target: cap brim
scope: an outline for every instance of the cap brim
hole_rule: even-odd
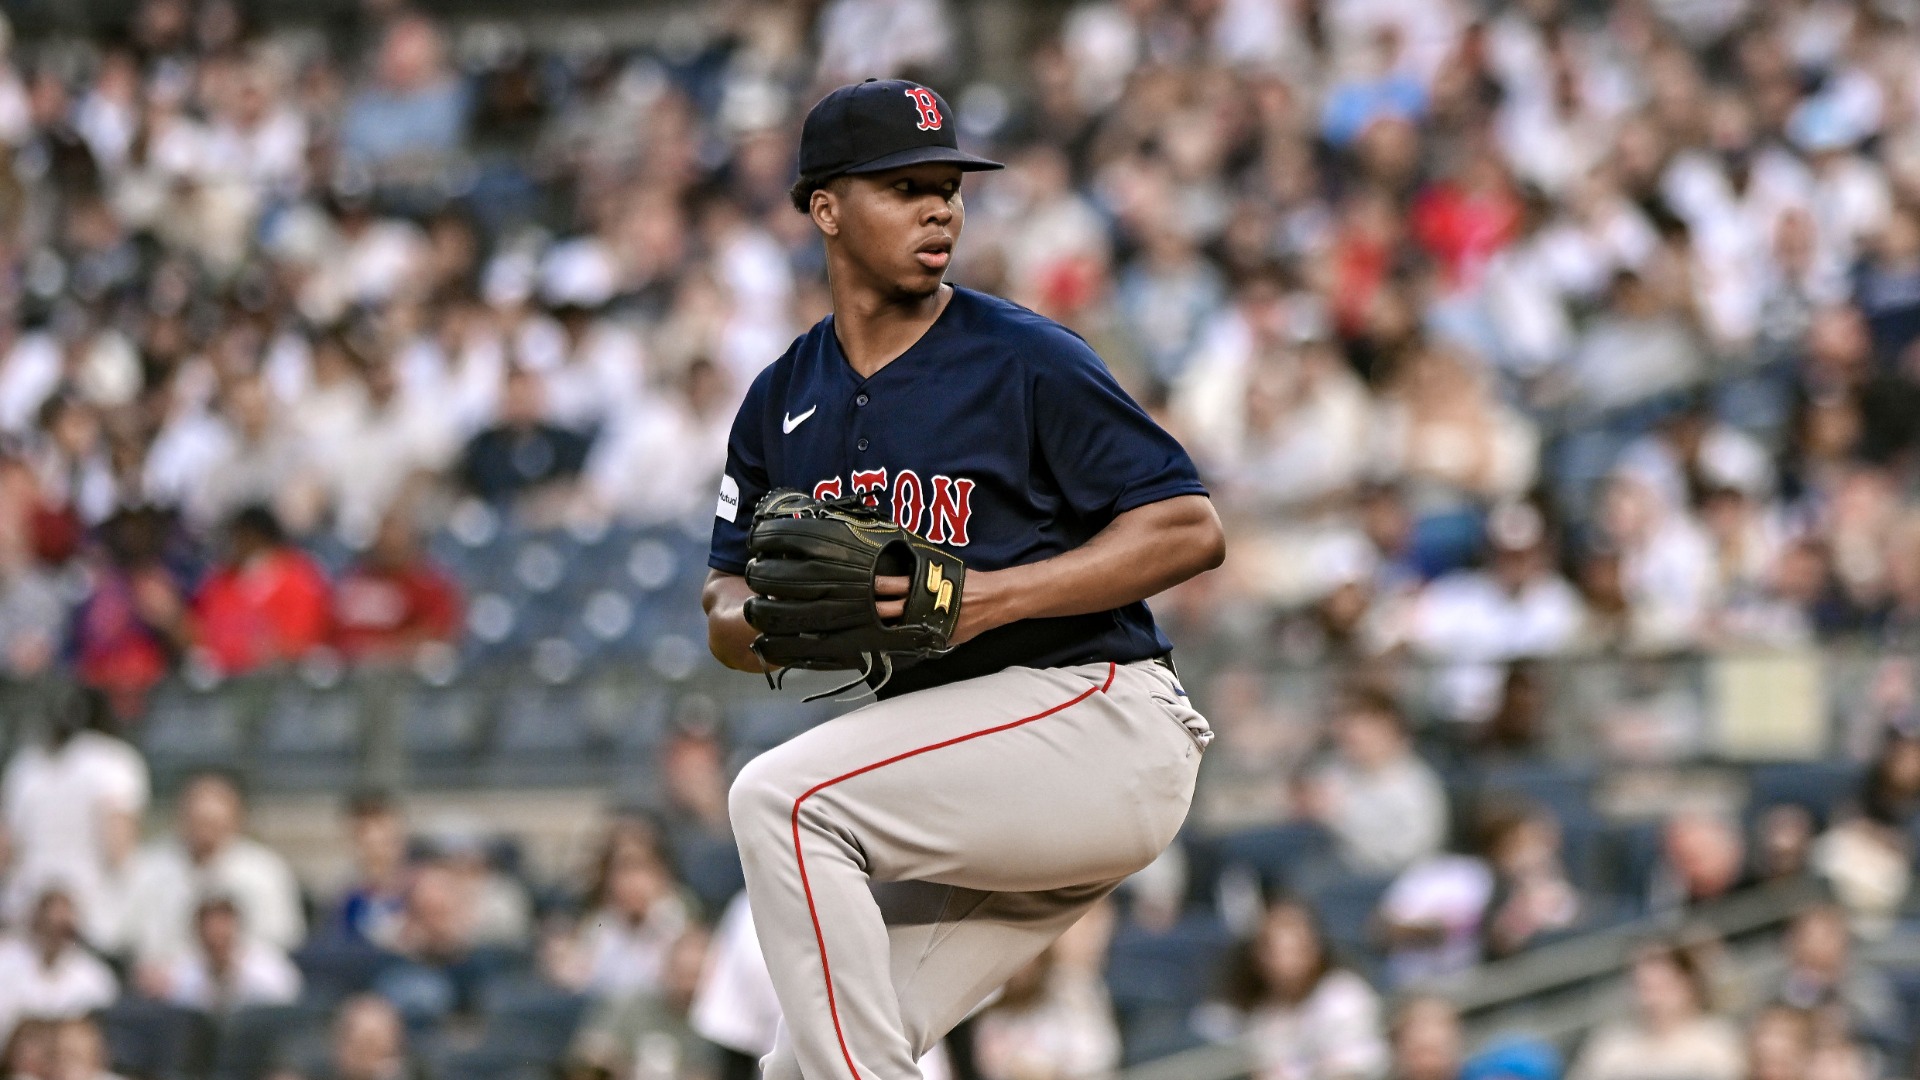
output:
[[[908,166],[934,163],[955,165],[963,171],[990,171],[1004,168],[1004,164],[953,148],[938,146],[922,146],[899,151],[842,171],[835,175],[859,175],[875,173]]]

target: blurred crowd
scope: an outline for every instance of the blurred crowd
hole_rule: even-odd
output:
[[[965,141],[1012,167],[971,183],[957,281],[1004,294],[1073,326],[1194,451],[1232,531],[1232,558],[1210,587],[1214,625],[1277,636],[1297,658],[1404,655],[1475,665],[1543,655],[1908,641],[1920,615],[1920,521],[1909,508],[1920,321],[1920,41],[1904,8],[1843,0],[1440,3],[1117,0],[990,16],[935,0],[727,3],[673,12],[634,42],[433,20],[390,0],[367,0],[304,26],[256,25],[238,0],[143,0],[123,31],[80,43],[18,43],[0,70],[0,302],[9,314],[0,347],[0,658],[16,673],[73,663],[94,683],[132,693],[183,661],[230,673],[324,651],[391,655],[459,635],[459,597],[411,549],[464,504],[534,527],[703,520],[744,384],[827,306],[817,239],[785,202],[798,118],[821,89],[862,75],[917,75],[949,91]],[[278,537],[369,558],[357,578],[305,565]],[[1493,690],[1465,678],[1456,711],[1484,720]],[[981,77],[996,32],[1025,46]]]
[[[1210,701],[1233,757],[1208,764],[1211,792],[1250,791],[1253,851],[1189,844],[1022,975],[927,1067],[987,1080],[1099,1077],[1152,1042],[1157,1008],[1182,1039],[1244,1040],[1267,1080],[1546,1080],[1564,1073],[1552,1047],[1509,1041],[1468,1052],[1457,1011],[1414,990],[1482,962],[1649,912],[1686,912],[1764,883],[1815,880],[1833,899],[1797,916],[1778,969],[1757,975],[1701,936],[1647,942],[1630,957],[1631,1008],[1572,1055],[1573,1080],[1866,1080],[1904,1068],[1912,1026],[1889,979],[1854,949],[1904,926],[1920,780],[1911,679],[1861,747],[1878,755],[1865,778],[1609,832],[1575,780],[1553,773],[1521,800],[1462,800],[1476,777],[1538,751],[1542,657],[1783,649],[1836,639],[1904,649],[1920,629],[1920,350],[1920,26],[1906,5],[1872,0],[1311,0],[1114,0],[982,7],[954,0],[735,0],[656,11],[639,38],[429,17],[394,0],[328,6],[303,23],[264,23],[240,0],[138,0],[126,25],[85,40],[6,40],[0,71],[0,673],[70,672],[99,691],[9,763],[0,1021],[11,1076],[101,1079],[119,1032],[189,1014],[243,1045],[248,1012],[324,1021],[260,1063],[309,1080],[484,1075],[554,1030],[577,1032],[551,1051],[587,1075],[673,1080],[737,1076],[771,1036],[770,1004],[727,862],[724,751],[713,730],[681,732],[661,759],[664,810],[618,820],[591,871],[556,887],[472,830],[427,828],[387,796],[357,798],[343,819],[354,882],[304,881],[245,829],[246,799],[230,778],[198,777],[157,830],[140,755],[110,735],[174,671],[211,679],[297,663],[445,664],[464,646],[471,586],[428,554],[446,530],[703,526],[745,385],[828,306],[817,239],[787,202],[799,116],[825,88],[871,75],[919,77],[948,95],[965,143],[1010,167],[970,181],[954,280],[1005,295],[1074,327],[1199,460],[1231,535],[1229,565],[1162,605],[1183,626],[1270,643],[1293,662],[1420,658],[1439,678],[1429,706],[1456,734],[1424,746],[1395,694],[1360,685],[1307,725],[1256,727],[1262,689],[1221,680]],[[1129,980],[1121,961],[1184,934],[1197,903],[1223,932],[1211,979],[1175,1008]]]
[[[1357,691],[1335,723],[1334,745],[1306,779],[1316,790],[1300,818],[1279,828],[1187,837],[1020,972],[924,1061],[929,1080],[1107,1080],[1122,1066],[1209,1044],[1239,1048],[1251,1080],[1882,1080],[1914,1076],[1914,966],[1884,965],[1876,948],[1913,935],[1906,851],[1920,815],[1920,737],[1891,743],[1855,788],[1755,800],[1747,816],[1684,808],[1651,825],[1639,868],[1594,874],[1576,828],[1545,801],[1489,793],[1454,799],[1411,741],[1389,697]],[[106,695],[77,689],[57,699],[41,732],[12,754],[0,779],[5,855],[0,900],[0,1069],[16,1080],[215,1077],[225,1080],[532,1080],[752,1080],[780,1019],[727,830],[724,733],[683,714],[659,754],[648,800],[610,813],[590,851],[530,853],[536,833],[446,810],[419,816],[404,797],[366,789],[344,798],[332,830],[308,821],[299,863],[252,831],[248,793],[235,775],[211,770],[187,777],[169,806],[155,805],[147,762],[122,738]],[[1618,1002],[1578,1004],[1584,1037],[1549,1039],[1472,1026],[1457,1002],[1463,972],[1640,917],[1639,930],[1598,945],[1624,973]],[[1786,894],[1778,938],[1718,937],[1711,921],[1728,901]]]

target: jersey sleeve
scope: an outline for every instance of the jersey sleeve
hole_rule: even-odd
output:
[[[726,466],[719,486],[708,566],[727,574],[744,575],[748,556],[747,538],[753,509],[770,488],[765,451],[765,419],[770,367],[752,384],[737,413],[730,432]]]
[[[1039,451],[1070,507],[1082,517],[1105,518],[1179,495],[1207,494],[1193,461],[1181,445],[1124,391],[1092,348],[1071,333],[1056,329],[1033,354],[1033,418]]]

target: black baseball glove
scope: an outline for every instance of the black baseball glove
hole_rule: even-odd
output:
[[[752,649],[771,669],[860,670],[861,678],[827,694],[839,693],[879,673],[878,690],[895,668],[944,653],[959,620],[965,563],[890,520],[878,509],[867,505],[862,494],[824,501],[793,490],[775,490],[759,501],[749,533],[746,580],[756,595],[745,602],[745,618],[759,632]],[[876,576],[904,576],[911,582],[901,617],[883,622],[876,609]]]

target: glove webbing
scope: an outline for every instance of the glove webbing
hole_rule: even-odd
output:
[[[864,656],[864,667],[856,678],[832,689],[805,696],[801,701],[808,703],[825,698],[833,697],[866,683],[877,667],[882,672],[880,681],[869,688],[875,694],[890,682],[895,670],[891,655],[886,653],[866,652]],[[770,688],[776,691],[783,689],[784,678],[791,668],[776,668],[769,666],[761,654],[760,643],[756,640],[751,646],[756,656],[761,658],[763,673]]]

